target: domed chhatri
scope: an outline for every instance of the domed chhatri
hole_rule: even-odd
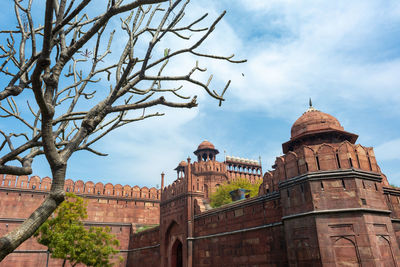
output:
[[[336,118],[333,116],[310,107],[301,117],[296,120],[291,129],[291,139],[295,138],[302,135],[306,133],[315,132],[327,131],[334,130],[344,131],[344,129]]]
[[[349,132],[346,132],[338,120],[333,116],[315,109],[310,100],[310,105],[307,111],[303,113],[301,117],[298,118],[292,126],[291,131],[291,136],[290,140],[282,145],[284,154],[298,146],[304,144],[311,144],[329,142],[341,142],[346,140],[354,144],[358,137],[357,135]]]
[[[214,145],[210,142],[206,140],[201,143],[200,144],[197,149],[197,150],[210,149],[215,149]]]
[[[183,167],[187,166],[189,164],[185,161],[181,161],[178,166]]]
[[[200,144],[197,149],[194,153],[197,157],[199,162],[200,161],[203,160],[203,161],[212,160],[216,160],[216,156],[219,152],[212,143],[206,140],[201,143]]]

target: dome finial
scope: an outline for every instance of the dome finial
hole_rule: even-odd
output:
[[[312,105],[312,101],[310,96],[309,101],[309,107],[306,112],[306,113],[309,112],[316,111],[316,110]]]

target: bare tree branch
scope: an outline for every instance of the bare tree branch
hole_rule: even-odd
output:
[[[212,89],[221,85],[213,85],[213,76],[210,72],[207,80],[199,79],[197,73],[207,73],[207,68],[201,67],[197,60],[202,58],[239,64],[246,60],[236,60],[233,55],[225,56],[199,52],[200,48],[224,16],[225,11],[206,27],[199,27],[209,18],[207,13],[195,19],[184,17],[190,0],[143,0],[98,2],[87,0],[46,0],[45,13],[38,17],[42,7],[32,0],[22,1],[12,1],[17,24],[15,29],[0,29],[0,62],[0,72],[6,85],[0,91],[0,119],[7,120],[6,125],[10,128],[0,130],[0,174],[27,175],[32,173],[32,162],[40,155],[44,155],[51,169],[52,183],[49,195],[44,201],[20,227],[0,238],[0,261],[32,235],[64,199],[64,182],[69,159],[74,152],[83,151],[103,156],[108,154],[94,148],[95,143],[116,129],[138,121],[163,116],[162,108],[192,108],[197,106],[197,98],[194,93],[184,89],[187,83],[197,86],[221,104],[231,81],[228,81],[222,91]],[[185,55],[194,62],[194,67],[188,70],[182,69],[178,75],[168,74],[173,60]],[[97,5],[104,4],[104,12],[96,15],[90,7],[93,3]],[[182,48],[162,47],[166,43],[179,43]],[[114,26],[119,20],[120,28]]]

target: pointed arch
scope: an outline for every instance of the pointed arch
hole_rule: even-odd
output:
[[[298,176],[299,174],[298,157],[296,153],[292,151],[289,151],[285,156],[285,168],[287,179]]]
[[[356,157],[354,153],[353,145],[349,142],[346,140],[339,145],[339,147],[337,151],[338,156],[340,165],[342,169],[349,169],[353,167],[354,165],[353,161],[354,162],[356,158]]]
[[[271,185],[270,184],[272,181],[272,175],[269,171],[265,173],[262,179],[263,179],[262,182],[259,187],[258,194],[259,196],[264,195],[268,193],[270,193],[270,189]]]
[[[104,194],[107,195],[114,195],[114,185],[110,183],[107,183],[104,187]]]
[[[149,196],[149,190],[146,186],[142,188],[141,187],[140,193],[140,197],[143,198],[148,198]],[[176,186],[175,187],[176,189]]]
[[[89,194],[93,194],[97,193],[95,191],[95,187],[93,182],[91,181],[87,181],[89,182],[86,182],[84,187],[85,189],[84,193]]]
[[[85,183],[81,180],[79,180],[75,182],[74,188],[74,192],[78,194],[80,194],[84,193],[84,187]]]
[[[17,178],[17,176],[15,175],[6,174],[5,177],[4,181],[4,185],[2,186],[9,187],[15,187]],[[40,179],[38,176],[39,182],[40,185]],[[39,187],[40,186],[36,187],[39,188]]]
[[[114,195],[120,197],[124,196],[123,195],[123,188],[121,184],[116,184],[114,187]]]
[[[29,177],[25,175],[26,176],[19,176],[18,179],[17,183],[17,187],[24,188],[28,188]],[[0,186],[1,184],[1,174],[0,176]]]
[[[50,191],[51,186],[52,182],[52,179],[49,177],[44,177],[41,182],[40,190],[41,188],[41,190]]]
[[[379,250],[380,254],[380,258],[383,264],[383,266],[388,267],[394,267],[396,266],[393,254],[389,236],[379,235],[377,237],[377,243]]]
[[[368,155],[371,166],[372,171],[377,172],[379,172],[379,168],[375,157],[374,151],[372,147],[368,147],[370,148],[367,148]]]
[[[173,220],[172,219],[168,225],[167,223],[168,226],[164,236],[165,240],[164,241],[164,249],[165,247],[164,255],[166,255],[166,261],[169,263],[168,266],[180,267],[183,265],[176,265],[179,264],[178,253],[179,255],[179,250],[182,249],[181,252],[183,252],[183,246],[184,242],[183,241],[180,237],[180,235],[184,230],[181,225],[176,222],[178,221]],[[182,255],[181,258],[183,260]]]
[[[356,156],[357,160],[359,164],[359,167],[360,169],[370,171],[370,169],[367,156],[367,152],[364,147],[358,144],[355,148]]]
[[[340,266],[360,266],[360,262],[359,255],[355,242],[349,237],[343,236],[339,236],[341,237],[334,237],[333,244],[335,258],[335,262]]]
[[[318,149],[316,154],[317,168],[319,167],[319,170],[329,170],[338,169],[338,165],[336,161],[336,157],[335,150],[331,145],[327,144],[322,144]]]
[[[104,187],[103,183],[99,182],[95,184],[95,194],[98,195],[103,195],[104,193]]]
[[[183,249],[183,245],[181,241],[177,238],[171,248],[171,267],[183,267],[183,252],[182,254]]]
[[[69,179],[68,179],[66,180],[65,181],[64,186],[64,190],[67,192],[74,192],[74,184],[73,180]],[[30,180],[30,185],[29,185],[31,189],[31,182]],[[32,178],[31,179],[32,181]]]
[[[276,168],[275,172],[277,173],[279,181],[283,181],[286,180],[285,160],[283,156],[278,156],[280,157],[276,157],[275,164]]]
[[[315,157],[315,153],[313,149],[311,147],[305,146],[303,148],[305,161],[305,165],[307,172],[314,172],[318,170]]]
[[[127,185],[126,184],[123,188],[123,196],[126,197],[131,197],[132,195],[132,190],[131,186]]]

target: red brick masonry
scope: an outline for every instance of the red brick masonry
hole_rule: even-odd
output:
[[[290,140],[282,145],[284,155],[276,158],[273,170],[262,175],[261,165],[256,161],[227,156],[224,162],[216,161],[217,149],[208,140],[201,143],[195,152],[197,162],[183,161],[176,167],[177,179],[170,185],[160,190],[107,184],[99,184],[67,181],[65,188],[89,199],[89,213],[88,224],[109,225],[121,240],[121,253],[125,260],[120,266],[160,266],[164,267],[225,266],[400,266],[400,189],[391,187],[378,165],[372,148],[356,144],[357,135],[345,131],[337,119],[311,107],[293,124]],[[43,200],[51,183],[50,178],[36,178],[4,176],[0,183],[0,230],[2,234],[18,225]],[[210,193],[215,191],[218,186],[238,177],[243,177],[252,181],[262,180],[258,197],[242,200],[212,210],[208,204]],[[45,266],[46,254],[33,251],[32,254],[14,253],[7,257],[0,266]],[[31,239],[17,250],[45,250]],[[160,225],[135,234],[140,225]],[[55,266],[60,263],[51,260],[50,265]]]

